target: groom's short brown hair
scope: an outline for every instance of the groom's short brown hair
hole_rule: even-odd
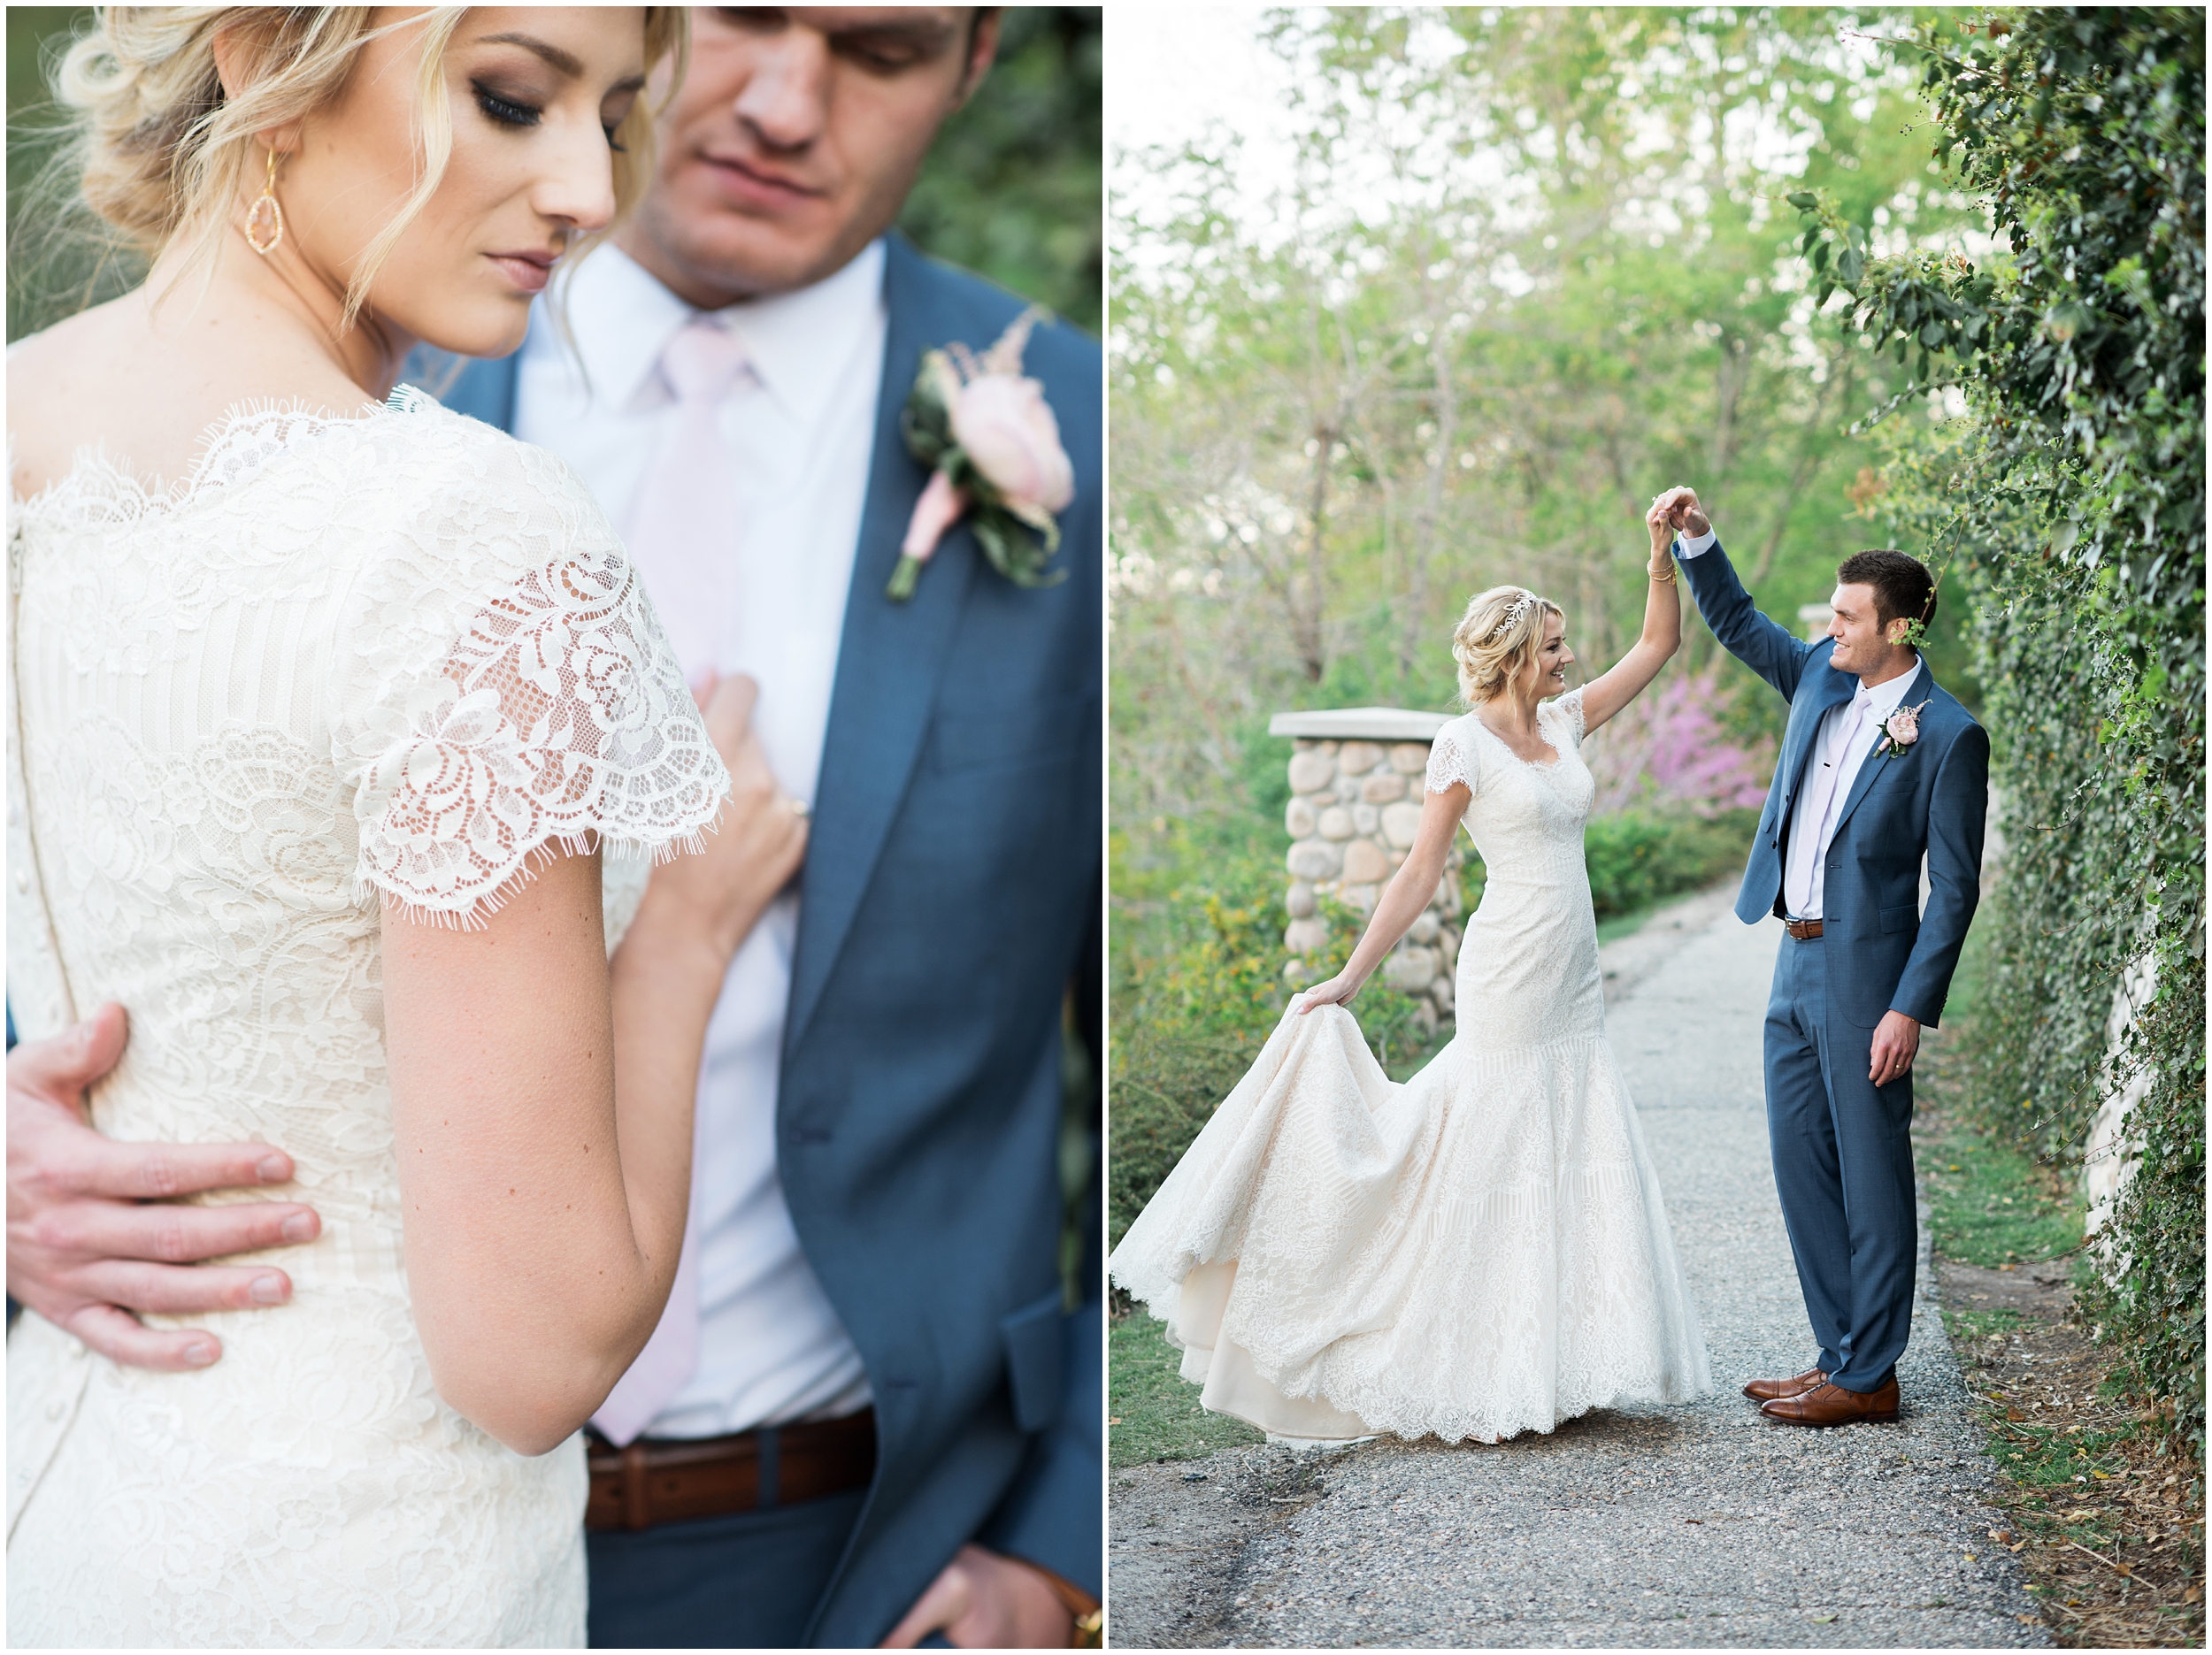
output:
[[[1935,581],[1921,561],[1899,550],[1869,549],[1852,555],[1840,564],[1837,577],[1839,585],[1863,584],[1873,589],[1878,623],[1886,628],[1891,621],[1901,618],[1932,623],[1936,608]]]

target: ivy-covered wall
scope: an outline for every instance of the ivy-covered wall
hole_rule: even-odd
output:
[[[1867,233],[1816,194],[1795,195],[1823,301],[1841,288],[1853,325],[1910,372],[1900,411],[1947,386],[1964,395],[1967,418],[1939,426],[1900,421],[1885,482],[1901,543],[1928,547],[1947,600],[1972,604],[2006,857],[1987,924],[1993,964],[1982,1000],[1976,1089],[1985,1123],[2044,1153],[2078,1153],[2101,1100],[2131,1077],[2149,1083],[2122,1129],[2142,1163],[2114,1214],[2085,1306],[2125,1373],[2202,1460],[2205,1394],[2204,1246],[2205,979],[2204,11],[2194,8],[2052,8],[1966,14],[1924,25],[1917,39],[1939,161],[1991,208],[2000,248],[1982,266],[1955,254],[1870,257]],[[2123,974],[2147,957],[2155,968],[2155,995],[2110,1054],[2108,1030]]]

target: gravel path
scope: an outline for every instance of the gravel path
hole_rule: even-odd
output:
[[[1772,1425],[1737,1392],[1747,1377],[1799,1371],[1814,1353],[1770,1176],[1761,1082],[1760,1031],[1779,923],[1747,929],[1709,895],[1694,899],[1607,949],[1610,1038],[1634,1092],[1708,1337],[1717,1393],[1686,1407],[1604,1411],[1497,1447],[1384,1441],[1305,1455],[1264,1447],[1114,1472],[1110,1490],[1110,1633],[1116,1646],[2036,1646],[2048,1643],[2013,1559],[1989,1544],[1979,1492],[1991,1477],[1932,1294],[1924,1220],[1912,1343],[1900,1368],[1905,1415],[1896,1425],[1815,1431]]]

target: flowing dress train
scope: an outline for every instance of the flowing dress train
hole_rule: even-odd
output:
[[[1110,1258],[1111,1276],[1165,1322],[1204,1406],[1288,1437],[1342,1439],[1373,1433],[1495,1441],[1607,1406],[1686,1402],[1712,1388],[1703,1341],[1631,1097],[1609,1047],[1583,837],[1594,785],[1580,757],[1581,692],[1545,706],[1539,724],[1558,756],[1550,765],[1522,761],[1471,713],[1443,727],[1431,753],[1429,791],[1464,782],[1472,793],[1463,820],[1484,859],[1488,882],[1458,951],[1455,1038],[1408,1083],[1388,1081],[1346,1009],[1288,1010],[1249,1072],[1218,1108]]]

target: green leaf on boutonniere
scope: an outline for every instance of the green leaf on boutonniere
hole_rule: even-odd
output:
[[[1057,528],[1048,513],[1041,526],[1027,525],[1002,504],[979,503],[971,520],[975,537],[994,569],[1019,587],[1052,586],[1067,578],[1066,570],[1043,573],[1044,566],[1056,550],[1059,539]]]

